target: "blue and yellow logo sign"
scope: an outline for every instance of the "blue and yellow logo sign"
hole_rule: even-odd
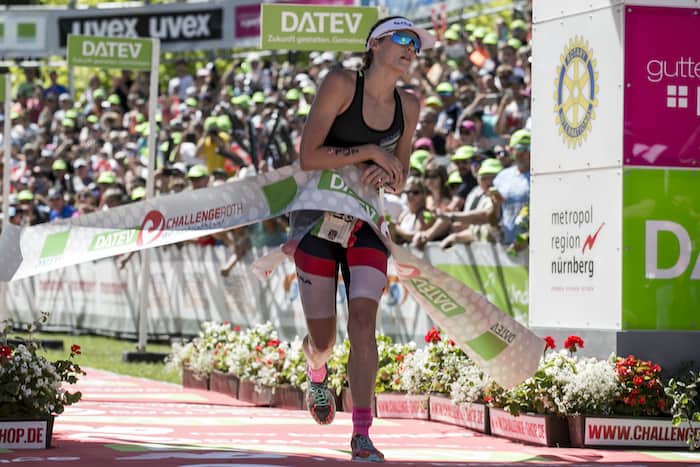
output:
[[[555,102],[554,110],[556,115],[555,122],[559,129],[560,134],[565,144],[572,148],[582,145],[586,138],[592,122],[595,118],[595,111],[599,89],[598,82],[597,62],[593,57],[593,51],[589,48],[589,44],[580,37],[574,37],[569,42],[560,58],[560,63],[557,67],[557,77],[554,82],[555,86],[554,98]]]

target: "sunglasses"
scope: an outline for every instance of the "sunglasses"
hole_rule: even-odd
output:
[[[406,194],[407,196],[410,195],[417,196],[423,194],[423,191],[419,190],[407,190],[402,193]]]
[[[420,39],[411,34],[407,32],[399,31],[395,31],[390,35],[391,41],[398,45],[403,46],[412,45],[414,49],[416,55],[420,55],[421,43]]]

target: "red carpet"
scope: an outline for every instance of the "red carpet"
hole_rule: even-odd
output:
[[[104,467],[175,467],[264,466],[285,467],[349,465],[349,438],[352,426],[349,414],[339,413],[331,426],[317,426],[306,412],[254,407],[217,393],[187,389],[175,385],[128,377],[89,369],[79,386],[85,397],[80,403],[67,409],[55,422],[52,448],[47,450],[0,451],[0,465]],[[655,451],[564,449],[530,446],[440,423],[405,420],[375,419],[371,434],[375,443],[385,454],[388,466],[507,466],[528,463],[537,465],[604,466],[628,467],[686,465],[700,463],[700,454],[678,451]]]

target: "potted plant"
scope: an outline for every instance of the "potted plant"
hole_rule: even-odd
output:
[[[466,359],[459,370],[459,374],[451,386],[450,400],[454,407],[441,407],[437,401],[437,397],[431,395],[430,402],[430,412],[431,420],[443,421],[488,434],[490,433],[489,413],[487,403],[490,399],[486,394],[486,388],[494,382],[485,372],[470,359]]]
[[[681,438],[685,438],[687,443],[691,450],[697,449],[700,445],[700,430],[694,422],[700,422],[700,394],[697,392],[700,385],[700,374],[691,370],[684,378],[677,379],[675,378],[671,379],[665,389],[666,394],[672,403],[671,409],[672,421],[674,427],[681,427],[685,429],[684,434]]]
[[[239,338],[239,343],[231,354],[232,357],[230,361],[234,374],[240,375],[239,394],[239,399],[256,405],[267,406],[275,404],[274,397],[275,391],[281,380],[281,374],[289,344],[280,341],[276,330],[269,321],[244,331]]]
[[[51,362],[39,353],[39,347],[31,337],[38,325],[48,322],[48,313],[43,313],[41,318],[29,327],[30,335],[24,342],[14,346],[8,345],[7,335],[11,324],[6,320],[1,323],[0,338],[0,431],[6,433],[16,433],[14,437],[7,436],[0,443],[0,447],[16,449],[39,449],[50,448],[54,417],[62,413],[65,407],[78,402],[83,395],[78,391],[74,392],[65,389],[65,385],[75,384],[84,372],[74,360],[81,352],[79,345],[72,345],[68,358]]]
[[[220,325],[209,328],[211,331],[207,337],[213,341],[211,345],[205,345],[205,348],[213,347],[212,354],[212,370],[209,380],[209,390],[228,395],[238,399],[239,379],[238,375],[233,373],[232,369],[229,364],[229,356],[238,345],[241,330],[240,326],[232,326],[227,320]]]
[[[308,386],[306,360],[302,347],[302,340],[298,337],[296,337],[289,345],[280,375],[280,383],[277,388],[275,400],[277,406],[281,408],[302,410],[306,409],[306,405],[305,392]]]
[[[350,392],[347,374],[347,366],[349,357],[350,347],[349,339],[345,338],[343,342],[335,345],[330,358],[327,363],[328,365],[328,386],[332,389],[336,396],[336,408],[343,411],[352,412],[352,400]]]
[[[558,352],[547,352],[554,347],[548,339],[543,358],[535,374],[509,391],[494,391],[497,400],[502,404],[502,408],[493,407],[489,412],[491,433],[496,435],[547,446],[565,446],[569,444],[568,425],[561,408],[557,403],[563,396],[563,388],[576,371],[576,361],[574,354],[578,347],[583,347],[583,340],[577,336],[570,336],[565,343],[565,349]]]

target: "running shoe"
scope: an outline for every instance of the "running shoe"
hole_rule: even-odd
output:
[[[323,381],[319,383],[309,381],[309,384],[306,395],[306,400],[309,411],[313,419],[319,424],[323,425],[330,424],[334,419],[336,410],[335,401],[333,394],[327,385],[328,375],[328,368],[326,364],[326,376]]]
[[[379,450],[375,448],[371,440],[366,436],[357,434],[352,437],[351,441],[352,461],[359,462],[384,462],[384,455]]]

